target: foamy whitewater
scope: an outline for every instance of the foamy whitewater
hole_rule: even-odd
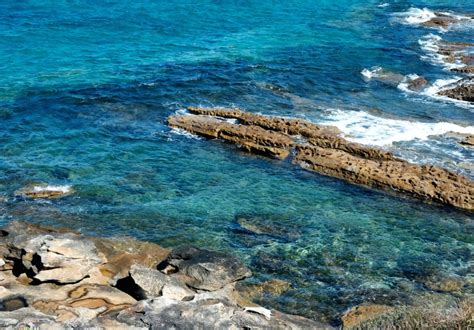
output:
[[[466,101],[458,100],[450,98],[446,96],[439,95],[438,93],[446,89],[454,87],[458,82],[463,79],[460,77],[455,76],[445,79],[437,79],[429,86],[422,91],[421,94],[437,100],[454,104],[459,107],[470,110],[474,110],[474,103]]]
[[[449,132],[453,132],[465,134],[474,134],[474,126],[468,126],[466,127],[447,122],[428,123],[378,117],[362,111],[350,111],[334,110],[326,119],[319,122],[320,124],[336,126],[344,133],[345,138],[351,141],[369,145],[380,146],[388,146],[395,142],[417,140],[427,140],[430,136],[441,135]]]
[[[404,12],[393,13],[393,16],[395,21],[402,24],[411,25],[417,26],[427,22],[439,16],[439,15],[448,16],[458,21],[450,26],[448,29],[441,27],[436,28],[441,32],[446,32],[451,29],[471,29],[474,25],[474,20],[470,17],[463,15],[455,14],[450,12],[442,11],[436,12],[427,8],[415,8],[413,7]]]
[[[33,187],[32,190],[36,192],[50,191],[51,192],[60,192],[64,194],[70,193],[72,191],[72,187],[69,185],[39,185]]]
[[[393,15],[398,18],[400,22],[411,25],[418,25],[429,21],[437,16],[434,12],[426,8],[421,9],[417,8],[411,8],[405,12],[397,13]]]
[[[438,53],[439,49],[439,43],[443,40],[439,35],[429,34],[417,40],[422,50],[427,54],[420,56],[421,59],[432,63],[436,65],[440,65],[447,70],[450,70],[456,68],[461,68],[465,66],[465,64],[459,61],[452,63],[447,61],[447,56]]]

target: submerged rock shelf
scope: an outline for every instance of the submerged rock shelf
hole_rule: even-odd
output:
[[[388,190],[394,190],[420,198],[433,201],[467,210],[474,210],[474,182],[463,176],[435,166],[413,164],[400,159],[390,153],[374,148],[350,142],[339,136],[337,128],[317,125],[304,120],[265,116],[246,112],[237,109],[188,107],[190,114],[169,116],[168,123],[170,127],[183,129],[191,133],[211,138],[217,138],[237,144],[244,150],[281,159],[288,158],[294,150],[293,163],[312,171],[342,179],[348,182]]]

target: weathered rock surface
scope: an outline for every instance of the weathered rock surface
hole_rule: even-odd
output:
[[[380,188],[395,190],[416,196],[471,210],[474,210],[474,183],[463,177],[449,171],[432,166],[411,164],[406,162],[396,161],[376,161],[368,159],[362,159],[345,152],[312,146],[296,146],[297,154],[294,161],[306,168],[327,175],[344,179],[349,182]]]
[[[173,277],[165,275],[160,271],[137,265],[132,265],[130,272],[130,276],[134,281],[145,293],[146,297],[150,298],[162,296],[177,300],[181,300],[188,297],[192,299],[196,292],[191,290],[184,284]]]
[[[474,136],[472,135],[468,135],[470,136],[466,136],[460,143],[463,145],[470,146],[474,146]]]
[[[259,147],[247,148],[251,151],[274,148],[278,148],[279,158],[284,158],[294,152],[293,162],[306,169],[345,180],[352,183],[373,187],[398,191],[424,199],[428,199],[445,204],[469,210],[474,210],[474,183],[467,178],[447,170],[432,166],[411,164],[395,157],[390,153],[374,148],[350,142],[337,135],[337,130],[332,128],[318,125],[303,120],[272,117],[248,113],[236,109],[210,108],[192,108],[188,109],[194,115],[179,115],[169,117],[168,121],[171,126],[186,130],[192,133],[209,137],[218,137],[239,144],[246,144],[253,131],[260,136],[265,136],[265,139],[253,139],[253,145],[263,143]],[[224,124],[226,128],[226,135],[216,134],[221,128]],[[221,118],[235,119],[237,123],[230,123]],[[275,152],[268,152],[266,153],[274,156]],[[276,144],[271,144],[274,137]]]
[[[413,91],[421,91],[428,83],[428,82],[424,77],[420,77],[418,76],[414,78],[408,77],[407,86],[407,88]]]
[[[266,130],[257,126],[245,126],[242,130],[235,125],[222,120],[218,120],[214,118],[205,118],[194,116],[177,116],[168,118],[168,122],[171,127],[181,128],[188,127],[191,132],[204,136],[212,138],[220,138],[224,140],[238,144],[242,149],[253,152],[272,156],[283,159],[289,155],[288,149],[294,141],[283,134]]]
[[[73,232],[14,222],[0,231],[0,259],[5,261],[0,267],[0,327],[52,329],[75,328],[110,328],[117,329],[182,328],[187,329],[240,327],[238,328],[265,327],[288,329],[315,328],[331,328],[324,324],[300,317],[288,315],[253,304],[235,290],[235,282],[250,275],[250,271],[238,260],[225,254],[194,248],[180,248],[171,253],[155,244],[130,240],[87,238]],[[158,264],[165,264],[172,269],[171,275],[155,270]],[[188,284],[201,289],[191,289]]]
[[[55,186],[49,185],[45,183],[33,183],[22,188],[16,191],[15,195],[25,198],[36,199],[54,199],[64,197],[72,194],[74,191],[71,187],[67,186]]]
[[[222,253],[205,250],[193,247],[186,246],[173,250],[161,268],[166,268],[168,265],[174,268],[174,276],[182,278],[187,285],[197,289],[211,291],[220,289],[227,285],[250,276],[251,276],[251,271],[237,259]]]
[[[453,99],[470,102],[474,102],[474,78],[466,78],[459,81],[452,85],[448,86],[444,89],[437,94],[442,96],[446,96]]]

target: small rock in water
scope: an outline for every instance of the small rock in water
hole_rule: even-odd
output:
[[[15,196],[19,196],[24,198],[35,199],[52,199],[64,197],[69,195],[73,193],[74,191],[71,186],[65,185],[61,186],[57,186],[51,185],[44,183],[39,183],[35,184],[31,184],[24,187],[20,189],[15,192]]]
[[[286,223],[282,223],[281,219],[273,215],[265,216],[251,216],[238,216],[236,217],[238,225],[245,231],[257,235],[263,235],[271,237],[276,239],[285,241],[289,242],[298,239],[300,235]]]
[[[417,77],[413,79],[408,82],[408,89],[409,89],[413,91],[419,91],[424,88],[427,84],[428,83],[426,79],[422,77],[417,76]]]
[[[468,136],[467,136],[459,143],[466,146],[469,146],[474,147],[474,135],[470,135]]]

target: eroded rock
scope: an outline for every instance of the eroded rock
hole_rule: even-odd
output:
[[[453,84],[445,87],[442,91],[438,92],[439,95],[448,97],[457,100],[470,102],[474,102],[474,78],[464,78]]]
[[[199,135],[221,138],[237,144],[249,143],[248,137],[255,135],[266,138],[252,139],[254,148],[247,148],[247,150],[257,152],[265,149],[269,155],[278,154],[279,158],[284,158],[295,152],[293,162],[309,170],[346,180],[351,183],[390,190],[394,190],[418,197],[469,210],[474,210],[474,183],[467,178],[444,169],[426,165],[411,164],[395,157],[390,153],[374,148],[350,142],[337,135],[337,131],[330,127],[322,126],[302,120],[263,116],[249,113],[236,109],[210,108],[188,108],[195,115],[178,115],[167,118],[170,126],[180,128]],[[469,93],[452,93],[464,98],[473,91],[469,86]],[[234,123],[226,122],[221,118],[238,120]],[[226,127],[224,136],[220,134],[222,124]],[[271,151],[275,147],[279,152]]]

